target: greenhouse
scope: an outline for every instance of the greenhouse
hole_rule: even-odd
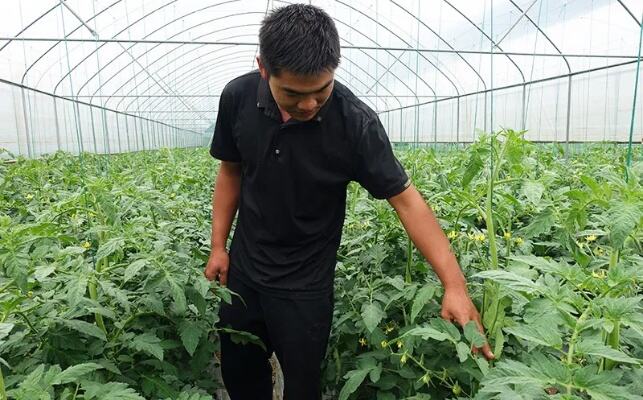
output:
[[[347,0],[305,2],[241,0],[1,0],[0,5],[0,399],[104,399],[255,400],[264,381],[275,399],[341,399],[476,399],[643,400],[643,75],[643,0]],[[244,329],[239,321],[252,318],[260,328]],[[265,365],[248,361],[256,353]],[[313,100],[313,111],[299,111]]]

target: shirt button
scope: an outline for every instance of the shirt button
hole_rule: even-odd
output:
[[[280,150],[279,149],[275,149],[275,154],[279,155],[280,154]]]

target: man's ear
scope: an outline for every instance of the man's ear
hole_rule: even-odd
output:
[[[265,80],[267,81],[268,79],[268,73],[266,68],[261,59],[261,57],[259,54],[256,58],[257,63],[261,77]]]

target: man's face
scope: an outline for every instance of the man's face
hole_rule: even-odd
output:
[[[293,119],[301,121],[307,121],[312,119],[329,98],[333,90],[334,78],[334,71],[325,71],[316,75],[308,76],[296,75],[282,69],[278,76],[274,74],[270,76],[268,81],[273,97],[280,109],[288,113]],[[265,80],[268,76],[267,72],[260,61],[258,62],[261,75]]]

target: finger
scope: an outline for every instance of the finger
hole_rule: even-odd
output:
[[[219,281],[222,286],[226,286],[227,284],[227,270],[221,270],[219,274]]]
[[[490,361],[491,360],[495,359],[495,356],[491,350],[489,343],[487,342],[482,348],[482,352],[485,358]]]
[[[207,280],[212,281],[214,277],[213,275],[207,267],[204,271],[204,276],[205,276]]]
[[[495,356],[491,350],[489,343],[486,337],[484,328],[481,322],[479,314],[478,314],[474,320],[480,332],[484,337],[485,335],[485,343],[482,347],[482,352],[484,356],[487,360],[490,360],[495,359]],[[475,349],[477,354],[477,349]]]
[[[440,314],[441,318],[447,321],[452,321],[453,319],[453,318],[450,312],[443,310],[442,310]]]

